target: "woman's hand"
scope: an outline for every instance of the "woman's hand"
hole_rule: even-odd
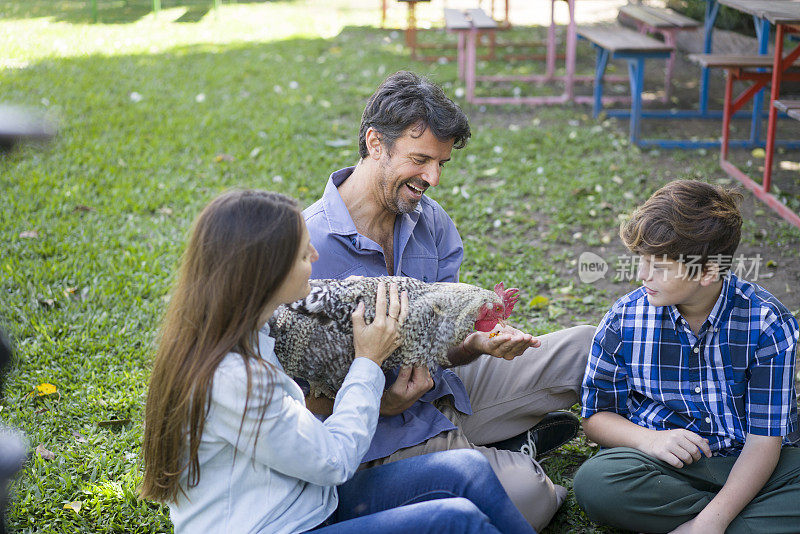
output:
[[[364,315],[365,304],[361,301],[351,317],[353,324],[355,357],[366,357],[379,365],[402,344],[399,329],[408,315],[408,298],[407,291],[398,296],[398,287],[396,283],[392,283],[389,288],[389,300],[387,306],[386,284],[379,281],[377,290],[375,318],[368,326],[365,322]]]

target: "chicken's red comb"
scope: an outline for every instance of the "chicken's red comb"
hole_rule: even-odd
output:
[[[494,288],[495,293],[499,296],[503,303],[504,307],[503,319],[507,319],[511,314],[515,305],[518,301],[520,297],[518,288],[514,288],[504,289],[504,284],[500,281]]]

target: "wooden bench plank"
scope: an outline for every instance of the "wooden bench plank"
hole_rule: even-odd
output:
[[[777,100],[773,102],[774,107],[780,111],[788,113],[787,115],[797,120],[800,120],[800,100]]]
[[[654,28],[663,29],[693,29],[701,26],[700,22],[667,9],[660,9],[649,6],[629,5],[620,7],[619,12],[628,17],[643,23]]]
[[[447,30],[467,30],[471,28],[472,24],[463,11],[451,8],[444,8],[445,26]]]
[[[674,25],[676,28],[687,29],[697,28],[702,26],[701,22],[676,12],[668,8],[658,8],[651,6],[640,6],[644,9],[654,15]]]
[[[493,29],[498,27],[497,21],[495,21],[481,9],[478,8],[474,9],[469,9],[465,11],[471,20],[474,27],[478,29]]]
[[[641,34],[633,30],[619,26],[598,26],[596,27],[578,27],[578,34],[593,43],[611,52],[667,52],[672,51],[672,47],[664,43],[652,38]]]
[[[723,54],[690,54],[689,59],[694,62],[699,64],[704,67],[719,68],[761,68],[772,67],[773,63],[773,56],[763,55],[745,55]]]
[[[644,6],[632,5],[627,5],[620,7],[619,12],[625,16],[655,28],[673,28],[673,24],[655,15],[644,8]]]
[[[791,109],[800,109],[800,100],[774,100],[774,106],[780,111],[787,111]]]

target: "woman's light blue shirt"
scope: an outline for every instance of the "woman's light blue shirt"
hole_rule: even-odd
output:
[[[184,491],[169,508],[176,534],[213,532],[276,533],[302,532],[320,524],[334,511],[338,503],[336,488],[354,474],[374,435],[385,378],[379,366],[367,358],[356,358],[335,400],[333,414],[322,422],[307,410],[301,389],[284,372],[274,353],[274,341],[266,324],[258,336],[260,354],[274,369],[270,372],[255,364],[251,365],[251,393],[246,406],[247,378],[244,362],[238,353],[230,353],[224,358],[214,375],[210,406],[199,447],[200,479],[198,486],[189,489],[185,472],[181,485]],[[265,403],[267,408],[259,429],[258,422]]]

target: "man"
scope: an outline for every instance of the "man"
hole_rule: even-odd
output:
[[[567,408],[579,400],[579,392],[594,327],[576,327],[537,338],[505,325],[494,338],[483,332],[471,333],[448,357],[455,369],[438,369],[432,378],[424,368],[399,369],[396,377],[389,377],[381,405],[381,417],[371,447],[363,461],[367,467],[444,449],[473,448],[485,454],[509,495],[528,521],[539,531],[549,522],[567,494],[564,487],[553,485],[534,458],[560,445],[577,434],[577,418],[568,413],[550,411]],[[450,158],[452,149],[464,147],[471,134],[466,114],[437,86],[411,72],[398,72],[385,80],[370,99],[363,114],[359,137],[359,164],[332,173],[322,198],[304,211],[312,242],[320,256],[312,271],[313,278],[344,278],[354,275],[372,276],[387,275],[408,276],[428,282],[456,282],[463,255],[462,241],[452,220],[437,203],[424,195],[427,188],[438,186],[442,167]],[[330,406],[309,398],[309,407],[318,413],[330,413]]]

